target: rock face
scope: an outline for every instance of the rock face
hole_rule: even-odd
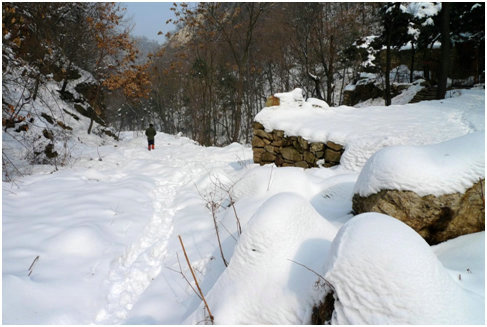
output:
[[[338,165],[344,150],[343,146],[330,141],[326,143],[314,142],[310,142],[300,136],[286,136],[283,130],[274,130],[270,132],[266,132],[263,125],[255,121],[252,128],[254,128],[252,141],[253,155],[254,162],[262,165],[270,163],[275,163],[277,167],[288,166],[292,166],[305,168],[318,167],[318,161],[324,161],[324,166],[327,167]]]
[[[366,83],[358,83],[354,90],[345,90],[344,93],[343,104],[348,106],[352,106],[360,102],[373,98],[382,97],[383,95],[383,90],[376,86],[373,80]]]
[[[330,323],[334,309],[335,299],[334,291],[331,288],[330,291],[326,295],[323,300],[318,305],[313,307],[312,311],[311,324],[314,325],[321,325],[330,324]]]
[[[266,107],[274,106],[278,106],[280,105],[280,101],[279,98],[276,97],[271,95],[272,96],[269,96],[265,104]]]
[[[463,194],[458,193],[439,196],[430,195],[422,197],[411,191],[384,190],[363,198],[356,193],[353,198],[353,209],[356,214],[367,212],[377,212],[387,214],[400,220],[414,229],[431,245],[436,244],[463,235],[485,230],[485,180],[481,179]]]

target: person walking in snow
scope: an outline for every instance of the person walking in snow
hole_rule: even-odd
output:
[[[153,124],[149,124],[149,128],[146,129],[145,134],[147,136],[148,144],[148,149],[150,152],[151,148],[154,150],[154,145],[155,135],[157,134],[155,129],[154,128]]]

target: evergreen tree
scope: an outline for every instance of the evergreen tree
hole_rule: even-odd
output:
[[[470,51],[468,61],[474,64],[474,78],[475,84],[479,82],[485,68],[484,58],[485,56],[485,2],[479,2],[473,3],[469,2],[450,3],[450,32],[452,44],[471,43],[473,51]]]

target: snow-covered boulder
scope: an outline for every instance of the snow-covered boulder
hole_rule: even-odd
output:
[[[281,107],[293,107],[297,105],[299,106],[303,104],[304,103],[303,90],[299,88],[297,88],[292,91],[283,93],[277,93],[276,92],[275,97],[279,98]]]
[[[343,98],[343,102],[345,105],[352,106],[362,101],[374,98],[382,97],[384,92],[376,84],[375,79],[362,79],[355,84],[347,85],[344,91]]]
[[[385,148],[379,151],[369,159],[360,174],[354,190],[353,209],[356,214],[372,211],[384,213],[403,221],[414,229],[432,245],[465,234],[483,231],[485,227],[484,181],[485,177],[485,132],[478,132],[437,144],[424,146],[398,146]]]
[[[353,199],[353,206],[355,213],[370,212],[381,212],[386,213],[404,222],[413,228],[430,244],[436,244],[463,235],[485,230],[485,211],[483,199],[485,180],[481,180],[475,184],[464,193],[447,194],[438,197],[431,195],[421,197],[415,193],[410,191],[384,190],[365,198],[355,195]]]
[[[323,304],[331,307],[333,313],[328,318],[332,324],[360,324],[364,325],[389,324],[403,325],[416,324],[484,324],[484,298],[462,288],[442,265],[428,244],[412,229],[403,223],[386,215],[375,213],[366,213],[353,218],[341,228],[331,245],[328,263],[324,277],[329,285],[328,289],[327,303]]]
[[[273,106],[279,106],[279,109],[292,109],[298,107],[302,107],[307,109],[314,108],[325,109],[330,107],[325,101],[319,99],[313,98],[309,98],[305,101],[303,94],[303,90],[301,88],[297,88],[289,92],[277,93],[274,95],[269,97],[266,103],[266,107]]]
[[[329,104],[322,100],[314,98],[308,98],[306,101],[306,103],[308,103],[312,105],[312,107],[317,108],[319,108],[324,109],[329,108]]]

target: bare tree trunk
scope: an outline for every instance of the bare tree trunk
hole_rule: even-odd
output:
[[[328,59],[329,59],[327,73],[327,102],[330,106],[334,106],[334,102],[332,98],[334,91],[334,64],[335,66],[334,58],[335,44],[333,35],[331,35],[330,38],[329,50]]]
[[[344,64],[343,72],[342,83],[341,87],[340,92],[339,102],[338,105],[342,105],[344,88],[345,81],[346,75],[348,72],[348,66],[347,68]]]
[[[71,68],[71,60],[68,65],[67,71],[66,72],[64,78],[63,84],[61,89],[61,93],[65,92],[65,90],[67,86],[68,80],[68,75]]]
[[[120,134],[122,129],[124,125],[124,118],[122,115],[119,128],[117,137],[120,138]]]
[[[94,121],[93,117],[91,117],[90,122],[89,128],[88,129],[87,134],[91,134],[92,129]],[[92,114],[93,116],[93,113]]]
[[[38,93],[38,90],[40,82],[40,74],[41,76],[40,72],[36,77],[35,84],[34,92],[33,93],[33,101],[35,101]]]
[[[332,101],[332,96],[334,91],[333,80],[333,74],[327,76],[327,97],[326,101],[330,106],[334,106],[333,99]]]
[[[410,74],[410,83],[413,83],[414,79],[414,73],[415,55],[415,49],[413,41],[411,41],[411,52],[412,50],[411,57]]]
[[[428,55],[429,48],[428,50],[428,48],[427,45],[423,51],[423,75],[425,80],[430,81],[430,62],[429,64],[430,59]]]
[[[480,52],[478,47],[476,47],[475,50],[475,70],[474,83],[477,84],[479,83],[480,69],[480,59],[479,52]]]
[[[449,26],[450,22],[450,3],[444,2],[442,4],[442,9],[440,13],[441,46],[441,60],[439,69],[438,80],[437,99],[444,99],[446,94],[447,86],[448,69],[450,60],[450,39],[449,35],[450,30]]]
[[[322,100],[324,100],[324,98],[321,92],[320,88],[321,82],[319,78],[308,72],[308,77],[314,82],[315,88],[316,98]]]
[[[91,134],[92,129],[94,120],[94,115],[96,115],[96,113],[95,109],[98,105],[98,100],[101,92],[102,82],[99,82],[96,93],[93,103],[93,111],[91,112],[90,123],[87,133],[87,134]]]
[[[391,50],[390,46],[391,40],[391,33],[390,31],[386,31],[386,61],[385,82],[385,105],[390,107],[391,103],[391,92],[390,82],[391,60]]]
[[[236,109],[234,115],[234,127],[232,137],[232,142],[238,142],[240,133],[241,125],[243,98],[243,77],[241,69],[239,69],[239,79],[237,83],[237,88]]]

